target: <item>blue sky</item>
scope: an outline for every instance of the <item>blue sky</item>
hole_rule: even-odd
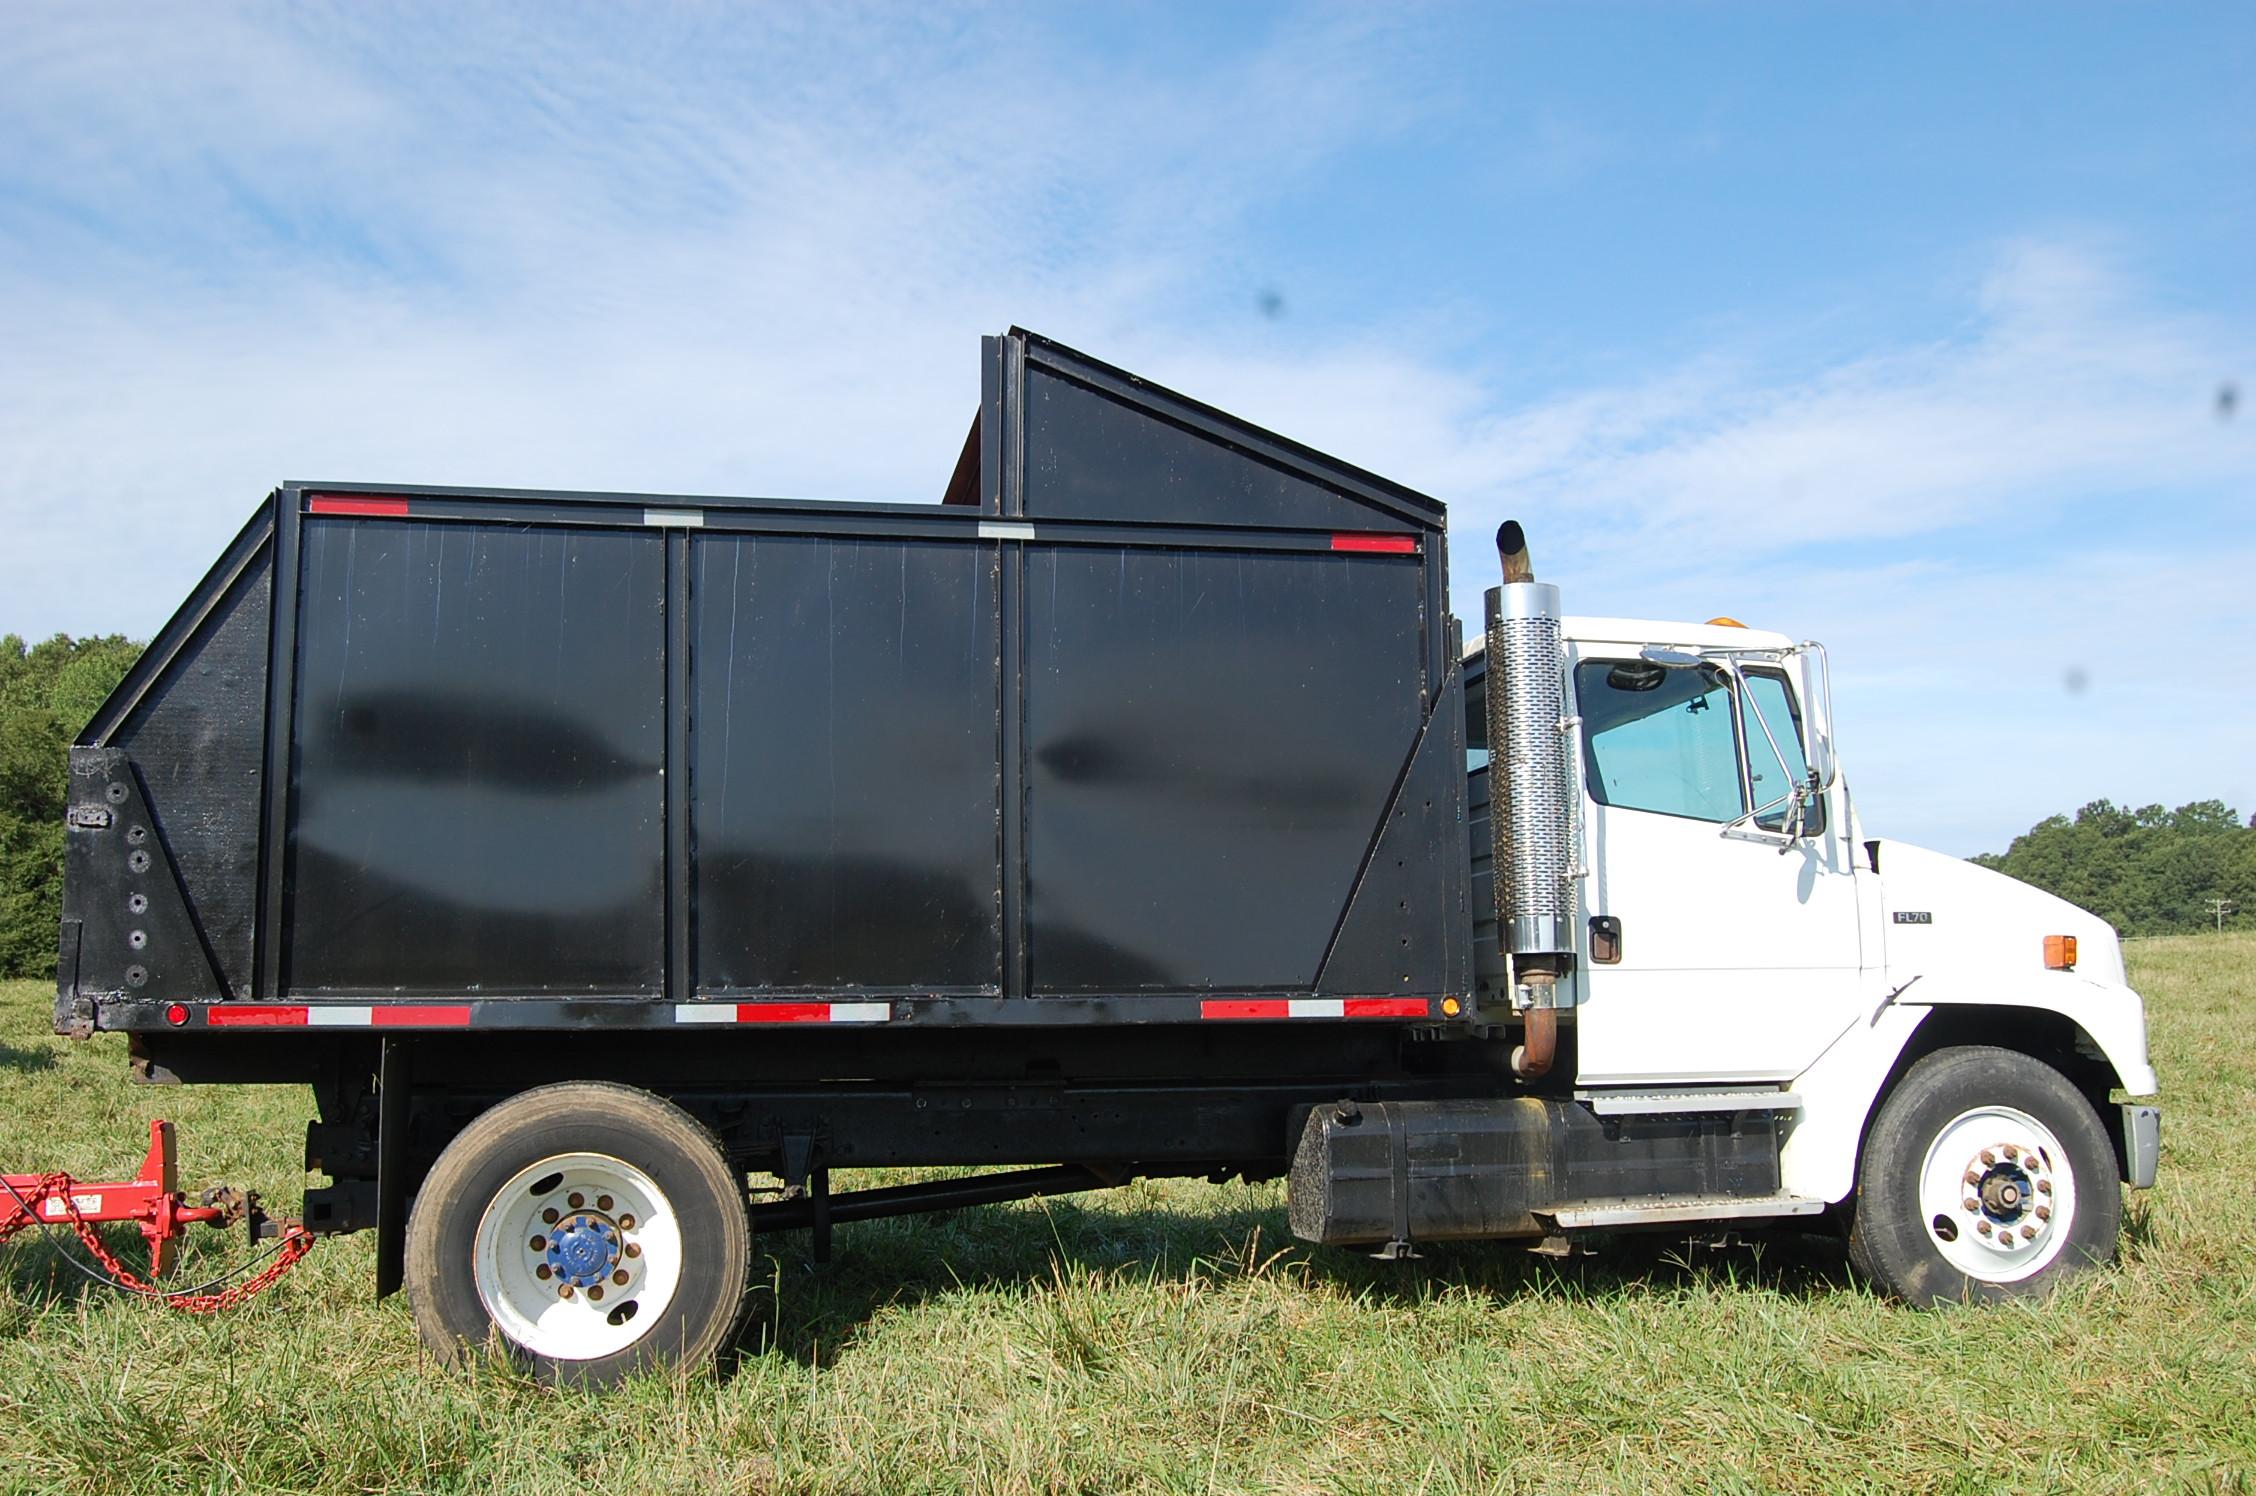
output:
[[[799,7],[48,7],[11,13],[0,62],[0,632],[153,630],[272,482],[293,477],[936,499],[976,397],[975,338],[1017,321],[1438,495],[1452,506],[1459,611],[1475,615],[1494,523],[1519,516],[1575,612],[1697,618],[1723,612],[1831,645],[1843,750],[1869,829],[1970,853],[2084,800],[2256,802],[2256,710],[2235,666],[2256,628],[2256,10],[2217,7]]]

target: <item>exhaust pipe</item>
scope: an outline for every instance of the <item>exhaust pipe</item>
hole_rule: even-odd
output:
[[[1523,1013],[1523,1042],[1512,1049],[1509,1063],[1514,1074],[1524,1080],[1537,1079],[1548,1073],[1554,1059],[1557,1031],[1557,1010],[1555,1006],[1529,1006]],[[1548,990],[1555,984],[1557,974],[1552,972],[1532,973],[1528,976],[1532,986],[1538,978]],[[1555,994],[1547,990],[1544,995],[1546,1001]]]
[[[1512,965],[1516,1004],[1525,1018],[1524,1039],[1511,1058],[1514,1072],[1530,1080],[1547,1072],[1555,1049],[1557,981],[1572,957],[1574,904],[1571,871],[1574,778],[1567,763],[1560,598],[1556,586],[1535,581],[1523,527],[1507,520],[1496,534],[1502,584],[1485,592],[1487,709],[1490,762],[1492,854],[1499,937]]]

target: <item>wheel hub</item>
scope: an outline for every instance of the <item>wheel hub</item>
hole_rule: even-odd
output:
[[[1968,1161],[1963,1178],[1968,1194],[1962,1206],[1976,1237],[1984,1244],[2009,1253],[2035,1247],[2050,1231],[2053,1185],[2047,1161],[2038,1150],[2002,1142],[1982,1149]]]
[[[2029,1192],[2027,1179],[2015,1168],[2005,1167],[1993,1170],[1983,1181],[1979,1194],[1985,1210],[1994,1217],[2001,1219],[2017,1219]]]
[[[538,1255],[559,1282],[582,1290],[599,1285],[618,1267],[623,1255],[623,1235],[617,1223],[599,1211],[579,1210],[561,1217],[550,1230]]]

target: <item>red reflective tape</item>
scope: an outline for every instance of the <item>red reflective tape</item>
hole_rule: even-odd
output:
[[[1237,1019],[1282,1018],[1290,1016],[1289,1001],[1283,1000],[1217,999],[1201,1001],[1201,1019]]]
[[[1352,1018],[1381,1017],[1427,1017],[1430,1011],[1429,999],[1414,997],[1350,998],[1344,1000],[1344,1016]]]
[[[409,500],[403,497],[315,495],[308,500],[308,512],[315,514],[381,517],[406,517],[409,513]]]
[[[831,1004],[824,1002],[762,1002],[738,1004],[736,1008],[737,1021],[743,1023],[790,1022],[829,1022]]]
[[[1381,553],[1386,554],[1417,554],[1418,542],[1416,536],[1371,533],[1343,532],[1332,535],[1332,549],[1337,552]]]
[[[455,1005],[376,1005],[371,1008],[371,1026],[406,1026],[410,1027],[465,1026],[470,1023],[472,1010],[468,1004]]]
[[[223,1004],[213,1006],[206,1011],[206,1022],[212,1026],[305,1026],[308,1021],[308,1009],[301,1005],[247,1005]]]

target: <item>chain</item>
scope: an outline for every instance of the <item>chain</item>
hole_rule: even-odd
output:
[[[287,1223],[273,1260],[257,1274],[218,1292],[169,1292],[136,1276],[108,1251],[92,1224],[83,1219],[72,1193],[73,1179],[66,1173],[42,1175],[40,1183],[28,1196],[15,1195],[24,1212],[16,1221],[0,1226],[0,1244],[35,1219],[33,1212],[40,1201],[51,1198],[62,1199],[74,1232],[117,1287],[192,1314],[214,1314],[233,1308],[272,1286],[312,1250],[317,1240],[298,1223]]]

